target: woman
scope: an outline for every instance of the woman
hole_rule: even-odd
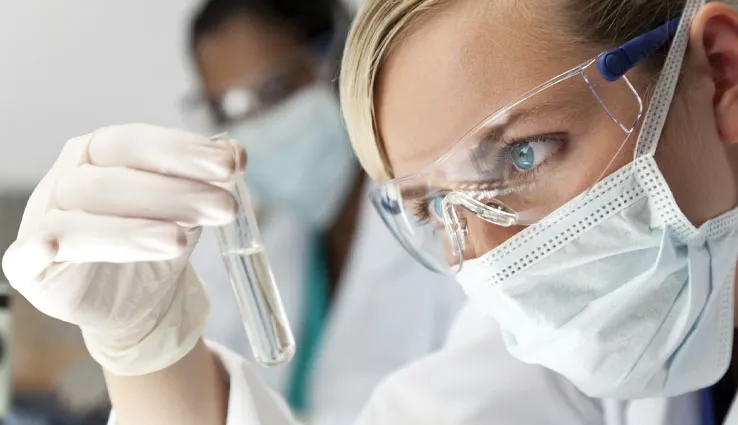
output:
[[[272,388],[285,395],[293,410],[309,417],[314,424],[352,422],[381,379],[408,362],[440,348],[452,320],[463,303],[463,292],[452,280],[423,269],[395,243],[366,197],[367,185],[350,146],[331,79],[336,73],[347,29],[337,4],[333,1],[271,0],[210,0],[198,10],[191,27],[191,46],[203,92],[197,105],[208,115],[212,134],[225,131],[247,147],[251,165],[244,175],[258,201],[261,231],[298,345],[296,357],[287,367],[254,369]],[[209,288],[214,306],[205,336],[247,356],[251,352],[213,232],[205,232],[192,256],[192,265]],[[394,283],[385,287],[375,283],[392,275]],[[342,388],[336,383],[351,379],[351,388]]]
[[[461,314],[444,350],[403,370],[381,385],[358,421],[363,424],[498,423],[698,423],[687,414],[706,413],[702,423],[738,423],[737,413],[719,405],[681,412],[691,391],[711,387],[727,370],[731,353],[735,267],[738,253],[733,142],[738,140],[738,11],[724,3],[698,0],[645,2],[630,0],[543,2],[500,2],[409,0],[373,0],[364,5],[349,41],[341,80],[347,126],[362,164],[381,184],[373,199],[402,244],[428,266],[439,268],[439,259],[451,265],[478,310],[499,320],[509,352],[520,359],[546,367],[522,366],[478,342],[489,333],[470,310]],[[225,181],[246,163],[246,155],[231,144],[205,150],[205,140],[168,130],[123,126],[71,141],[29,205],[19,240],[3,259],[10,280],[43,311],[81,325],[91,353],[107,369],[109,389],[120,423],[232,423],[293,423],[280,400],[266,393],[242,361],[215,347],[212,352],[198,341],[206,310],[200,286],[185,267],[193,232],[174,223],[212,224],[228,220],[233,201],[224,193],[204,188],[202,181]],[[152,196],[177,186],[181,194],[208,193],[195,212],[179,216],[184,198],[115,201],[120,198],[78,183],[89,168],[110,165],[131,167]],[[135,180],[118,167],[88,176],[105,187]],[[154,276],[135,272],[101,284],[95,272],[143,271],[133,260],[153,261]],[[616,402],[620,399],[680,395],[687,397],[654,407],[648,402]],[[156,139],[157,162],[136,150]],[[510,374],[506,388],[498,388],[491,372]],[[138,297],[141,286],[167,296]],[[717,389],[714,399],[732,399],[731,390]],[[110,315],[111,299],[128,301]],[[156,221],[141,221],[141,203]],[[98,296],[112,285],[119,296]],[[173,181],[160,181],[164,169]]]

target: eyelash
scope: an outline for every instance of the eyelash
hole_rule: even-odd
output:
[[[412,215],[418,220],[419,224],[423,225],[431,223],[431,216],[430,209],[431,203],[427,197],[413,200],[412,207]],[[445,196],[445,193],[439,193],[433,196]],[[432,200],[433,198],[429,198]]]
[[[564,135],[555,133],[520,139],[502,139],[497,142],[505,147],[495,153],[497,161],[501,160],[505,162],[509,161],[513,149],[517,146],[526,143],[530,144],[540,142],[544,143],[555,142],[559,143],[545,159],[533,169],[526,171],[518,171],[514,173],[510,181],[513,185],[521,183],[521,180],[526,179],[534,178],[540,174],[549,163],[552,160],[558,155],[567,142]],[[432,198],[425,197],[420,199],[415,199],[412,206],[413,214],[420,224],[429,224],[431,221],[430,207]],[[440,192],[433,196],[445,196],[445,192]]]
[[[554,147],[551,153],[539,164],[533,169],[526,171],[520,171],[514,172],[512,182],[517,184],[522,177],[529,178],[538,176],[540,173],[549,162],[560,153],[561,149],[566,145],[566,139],[563,134],[552,134],[540,135],[527,138],[517,139],[503,139],[499,141],[504,147],[498,154],[498,159],[505,161],[510,161],[512,151],[516,146],[527,143],[531,144],[538,143],[558,143],[558,146]]]

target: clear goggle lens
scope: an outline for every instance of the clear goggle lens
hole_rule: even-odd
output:
[[[419,172],[383,183],[372,194],[372,201],[385,222],[408,252],[428,268],[441,272],[458,272],[465,260],[473,259],[489,251],[525,226],[553,219],[573,206],[571,201],[632,158],[632,135],[643,113],[642,100],[626,76],[610,83],[600,76],[593,59],[543,84],[487,118],[468,133],[443,157]]]

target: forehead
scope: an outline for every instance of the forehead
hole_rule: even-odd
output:
[[[423,20],[391,53],[379,74],[375,101],[379,134],[395,175],[399,177],[415,172],[434,161],[450,149],[458,139],[485,117],[541,83],[585,60],[566,54],[565,43],[559,42],[555,32],[547,30],[561,24],[549,21],[556,14],[542,11],[533,14],[516,6],[518,1],[491,1],[464,0],[455,2]]]
[[[294,35],[280,26],[273,25],[245,14],[239,14],[232,17],[212,31],[205,34],[198,40],[195,49],[198,68],[205,90],[211,94],[220,94],[235,85],[246,84],[259,79],[282,64],[295,50],[299,43]]]

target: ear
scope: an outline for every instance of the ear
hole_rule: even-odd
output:
[[[718,131],[723,142],[738,144],[738,11],[724,3],[714,2],[707,5],[700,11],[692,23],[690,34],[691,50],[699,56],[705,59],[705,64],[709,71],[715,89],[713,101]]]

